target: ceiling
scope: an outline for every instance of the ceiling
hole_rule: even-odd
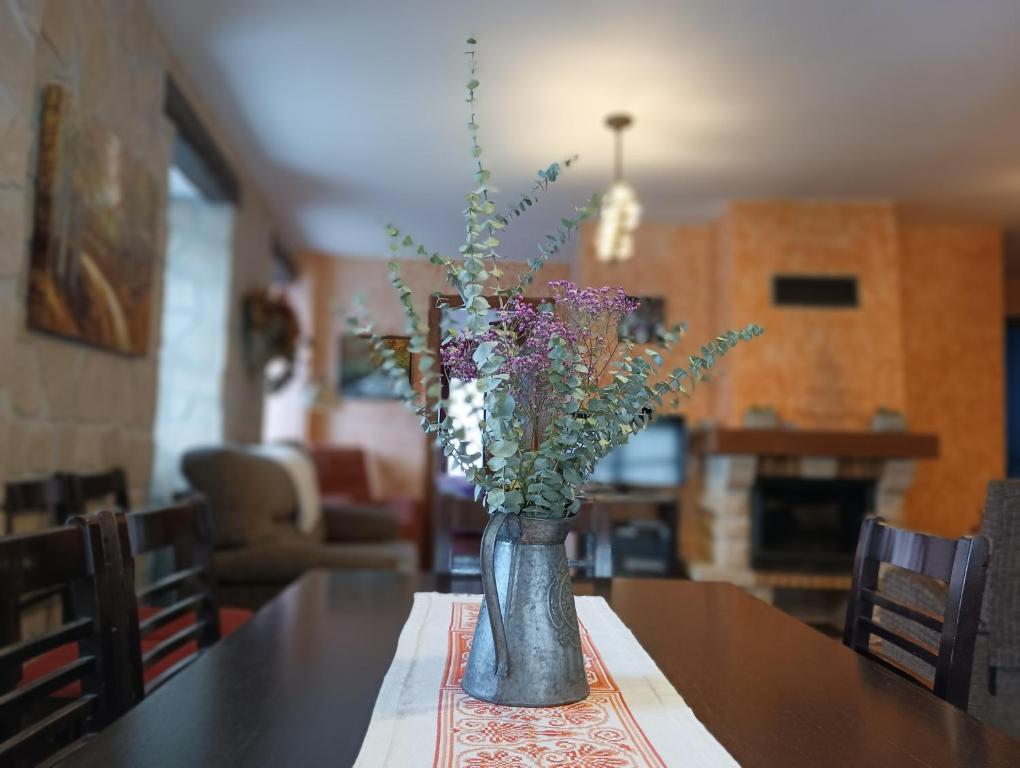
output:
[[[543,234],[590,193],[605,187],[611,174],[611,136],[602,123],[607,112],[624,109],[637,118],[626,139],[626,175],[636,188],[649,220],[688,221],[713,218],[727,199],[773,197],[891,198],[916,216],[947,216],[1020,226],[1020,0],[673,0],[669,2],[584,0],[489,2],[457,0],[215,0],[148,0],[150,8],[187,75],[226,131],[237,155],[270,204],[293,246],[367,257],[386,252],[382,224],[390,220],[415,233],[431,248],[453,250],[461,240],[463,194],[472,184],[463,84],[467,81],[464,38],[473,33],[480,43],[478,122],[493,182],[510,197],[547,163],[578,152],[581,164],[559,182],[543,210],[516,223],[505,242],[505,256],[527,258]]]

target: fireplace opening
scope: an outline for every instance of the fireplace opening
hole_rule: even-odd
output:
[[[864,517],[873,512],[875,503],[875,484],[874,480],[844,479],[758,478],[753,489],[751,562],[754,569],[769,570],[847,573],[851,572],[860,525]]]

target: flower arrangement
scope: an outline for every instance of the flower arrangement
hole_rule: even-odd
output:
[[[597,199],[591,198],[542,243],[518,280],[504,286],[500,232],[530,210],[575,158],[539,170],[531,190],[500,211],[494,201],[489,172],[483,165],[474,110],[477,89],[475,39],[467,39],[470,76],[466,86],[475,186],[465,197],[465,240],[456,258],[434,252],[389,224],[390,280],[404,309],[412,352],[417,358],[421,389],[416,391],[366,319],[357,315],[350,320],[369,337],[396,390],[420,418],[423,430],[461,467],[490,511],[549,518],[572,516],[580,506],[579,491],[599,460],[650,423],[656,408],[689,394],[712,366],[734,346],[763,332],[757,324],[722,334],[689,357],[689,365],[665,371],[662,351],[672,349],[685,330],[680,324],[663,333],[654,346],[640,348],[619,339],[616,330],[620,319],[638,306],[619,287],[581,288],[567,281],[549,282],[550,299],[539,304],[523,295],[549,257],[560,251],[582,222],[597,211]],[[427,345],[428,330],[400,273],[397,255],[404,248],[444,268],[447,280],[460,297],[467,316],[465,331],[448,330],[438,353]],[[475,382],[478,394],[474,407],[481,420],[482,452],[472,449],[463,426],[450,417],[441,382],[442,369],[452,378]]]

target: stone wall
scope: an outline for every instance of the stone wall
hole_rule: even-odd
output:
[[[940,456],[936,461],[918,461],[916,480],[907,496],[906,524],[953,537],[969,532],[979,525],[988,481],[1002,478],[1005,473],[1004,333],[1002,235],[993,227],[913,227],[900,229],[900,247],[903,296],[901,302],[905,387],[905,413],[911,428],[940,434]]]
[[[26,328],[27,265],[32,209],[38,96],[42,85],[53,81],[69,88],[80,115],[102,120],[164,187],[170,159],[173,130],[162,111],[165,73],[176,68],[142,0],[6,0],[0,3],[0,481],[43,475],[56,470],[98,470],[121,464],[127,470],[135,503],[146,500],[152,460],[164,255],[162,245],[153,256],[156,263],[149,350],[145,358],[129,358],[38,334]],[[230,158],[242,179],[242,195],[235,226],[230,342],[225,380],[225,438],[258,440],[261,414],[261,381],[243,369],[238,328],[240,295],[246,288],[268,282],[270,271],[270,217],[256,190],[247,181],[235,158]],[[160,212],[156,242],[165,243],[165,216]],[[211,133],[217,133],[213,120],[202,114]],[[219,135],[219,144],[229,157],[229,144]],[[191,89],[175,70],[175,76],[187,92]],[[191,92],[192,101],[200,113],[206,112]]]

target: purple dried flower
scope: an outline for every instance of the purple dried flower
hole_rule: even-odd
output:
[[[599,288],[578,288],[571,280],[550,281],[549,286],[553,291],[558,306],[567,311],[591,319],[601,319],[610,318],[615,322],[636,309],[639,305],[638,301],[629,297],[621,288],[606,286]]]

